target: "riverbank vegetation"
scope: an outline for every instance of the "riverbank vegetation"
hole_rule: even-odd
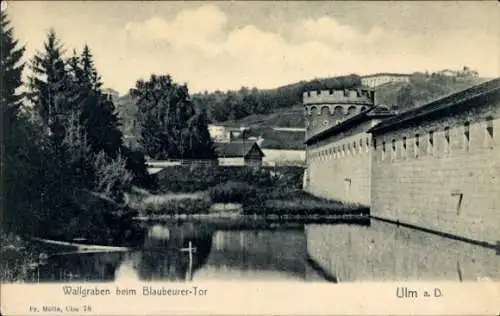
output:
[[[368,215],[368,209],[360,205],[343,203],[313,196],[302,189],[304,167],[276,167],[218,166],[194,165],[170,167],[158,172],[158,190],[145,196],[136,195],[131,199],[141,215],[145,216],[211,214],[224,213],[224,207],[216,212],[210,208],[210,204],[232,204],[241,206],[241,215],[272,216],[276,215],[325,216]],[[233,206],[226,208],[228,213],[234,213],[237,208]]]
[[[144,154],[125,147],[113,100],[103,92],[101,79],[94,63],[90,46],[84,45],[79,53],[75,49],[69,57],[65,56],[65,48],[58,38],[54,30],[50,30],[42,48],[28,62],[24,60],[24,47],[18,44],[5,12],[0,15],[1,48],[1,74],[2,150],[1,161],[2,175],[0,236],[2,244],[2,258],[9,258],[1,268],[2,281],[11,281],[17,278],[23,279],[24,272],[31,257],[26,251],[32,248],[29,241],[32,237],[53,238],[71,240],[76,238],[105,243],[116,243],[127,238],[131,219],[137,213],[124,204],[124,195],[133,185],[154,189],[154,180],[147,172]],[[27,81],[23,82],[23,72],[26,72]]]

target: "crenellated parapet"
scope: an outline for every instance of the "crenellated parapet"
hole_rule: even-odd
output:
[[[360,88],[351,88],[342,90],[336,89],[312,91],[307,91],[303,93],[303,99],[306,128],[306,140],[317,134],[322,132],[340,123],[346,119],[362,112],[374,106],[374,92],[372,89]]]

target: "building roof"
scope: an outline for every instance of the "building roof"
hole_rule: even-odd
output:
[[[235,142],[223,143],[216,143],[216,150],[220,158],[240,158],[245,157],[249,154],[252,149],[257,148],[261,155],[261,157],[265,156],[260,147],[256,142],[252,141],[233,141]]]
[[[109,88],[106,88],[102,89],[103,93],[110,93],[117,94],[118,96],[119,92],[113,89]]]
[[[353,126],[372,119],[377,118],[384,118],[389,117],[394,115],[395,113],[384,106],[376,106],[366,109],[368,110],[363,111],[358,114],[347,119],[338,124],[331,127],[309,138],[304,143],[309,144],[316,141],[340,132],[345,130]]]
[[[438,99],[419,107],[412,108],[385,120],[368,131],[374,133],[396,129],[402,125],[418,121],[432,117],[437,117],[447,115],[465,108],[471,104],[467,101],[471,101],[484,96],[496,93],[498,99],[500,91],[500,77],[495,79],[479,84],[469,88],[446,96]]]
[[[388,76],[405,77],[409,77],[410,75],[411,74],[395,73],[377,73],[373,74],[367,75],[361,77],[362,79],[374,77],[381,76]]]

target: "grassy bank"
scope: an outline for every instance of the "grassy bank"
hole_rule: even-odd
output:
[[[275,188],[274,190],[260,191],[256,198],[251,198],[245,201],[244,206],[244,214],[255,215],[272,215],[283,216],[287,215],[308,216],[330,216],[359,215],[369,215],[369,209],[361,205],[352,203],[344,203],[337,201],[322,198],[314,196],[302,190],[291,190],[287,188]]]
[[[242,206],[242,215],[273,216],[319,216],[323,217],[340,216],[363,216],[369,214],[369,209],[360,205],[343,203],[313,196],[288,182],[295,177],[276,176],[269,170],[238,170],[240,175],[246,174],[246,177],[242,176],[237,180],[230,180],[208,186],[210,178],[205,183],[202,178],[193,179],[188,174],[184,179],[185,183],[196,181],[201,184],[196,188],[202,187],[201,182],[207,190],[188,193],[173,192],[150,194],[140,194],[135,196],[133,205],[139,212],[139,216],[144,217],[207,214],[234,213],[236,208],[220,209],[210,207],[215,203],[232,203]],[[225,179],[233,177],[225,175]],[[168,170],[174,173],[180,171]]]

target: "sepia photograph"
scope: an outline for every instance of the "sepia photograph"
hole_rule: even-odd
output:
[[[127,297],[192,296],[191,309],[205,295],[210,302],[225,300],[204,283],[224,282],[232,285],[259,284],[263,304],[278,304],[279,299],[266,294],[267,286],[319,286],[323,289],[368,284],[390,284],[390,300],[450,297],[451,290],[434,285],[422,289],[411,282],[486,285],[491,289],[483,301],[468,302],[489,308],[495,304],[488,297],[500,298],[500,14],[498,1],[303,1],[1,1],[1,156],[0,275],[3,314],[19,299],[24,303],[12,314],[69,313],[100,313],[92,304],[81,306],[31,303],[20,288],[49,293],[44,286],[57,286],[56,295],[77,300],[113,296],[116,313],[126,311]],[[167,306],[147,301],[159,314],[169,315]],[[199,308],[196,313],[208,313],[209,307]],[[309,294],[318,300],[325,294]],[[347,298],[345,304],[361,304]],[[301,289],[293,301],[301,300]],[[240,305],[240,313],[250,312]],[[454,300],[469,296],[461,293]]]

